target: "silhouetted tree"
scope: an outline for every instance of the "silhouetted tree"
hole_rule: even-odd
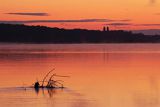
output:
[[[108,27],[108,31],[105,32],[97,30],[93,30],[77,29],[69,30],[56,28],[52,28],[43,26],[32,26],[20,25],[4,24],[0,24],[0,42],[28,43],[156,43],[160,42],[160,36],[158,35],[153,36],[141,34],[133,34],[132,32],[128,31],[119,30],[111,31],[110,32]]]

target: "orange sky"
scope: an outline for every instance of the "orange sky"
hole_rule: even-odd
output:
[[[7,0],[3,1],[1,0],[0,7],[0,22],[7,21],[19,21],[42,20],[37,23],[26,23],[28,24],[41,25],[45,25],[54,27],[73,28],[78,28],[97,29],[101,29],[103,25],[108,25],[113,29],[156,29],[160,28],[160,1],[158,0],[38,0],[40,1],[32,0]],[[86,19],[96,19],[96,20],[89,22],[82,22],[81,21]],[[97,22],[97,19],[107,19],[110,21],[107,21]],[[42,15],[33,15],[34,13],[46,13]],[[48,22],[48,20],[54,20],[54,22]],[[73,20],[77,20],[81,22],[74,22],[73,21]],[[32,15],[28,13],[33,13]],[[12,13],[13,14],[8,14],[8,13]],[[18,13],[23,13],[23,16],[22,14]],[[44,24],[44,20],[46,21]],[[70,22],[67,21],[70,20]],[[19,14],[14,14],[17,13]]]

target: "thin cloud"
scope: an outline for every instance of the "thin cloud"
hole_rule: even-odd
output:
[[[158,24],[131,24],[134,26],[160,26],[160,23],[156,23]]]
[[[160,26],[160,24],[137,24],[140,26]]]
[[[157,0],[149,0],[149,4],[154,5],[155,4]]]
[[[81,23],[86,22],[111,22],[114,20],[106,19],[82,19],[78,20],[31,20],[17,21],[0,21],[0,23],[5,23],[16,24],[20,24],[35,23],[74,23],[83,22]]]
[[[76,20],[17,20],[19,21],[9,20],[11,21],[0,20],[0,23],[17,24],[21,24],[34,23],[78,23],[93,22],[123,22],[130,21],[132,20],[124,19],[125,20],[121,19],[123,20],[118,20],[104,19],[78,19],[80,20],[74,19]]]
[[[160,13],[155,13],[155,15],[160,15]]]
[[[33,16],[49,16],[49,14],[47,13],[42,13],[36,12],[38,13],[6,13],[4,14],[15,15],[20,15]]]
[[[108,23],[104,25],[113,26],[120,27],[124,26],[122,27],[127,26],[149,26],[147,27],[152,26],[160,26],[160,23],[154,24],[140,24],[126,23]]]
[[[121,20],[117,20],[115,21],[124,22],[128,22],[133,20],[129,19],[123,19]]]
[[[153,4],[157,1],[155,0],[150,0],[150,3]]]
[[[105,25],[117,26],[128,26],[133,24],[130,23],[109,23]]]

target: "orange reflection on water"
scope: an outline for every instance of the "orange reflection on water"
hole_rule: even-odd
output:
[[[61,99],[75,99],[80,102],[74,103],[74,107],[80,107],[76,104],[85,104],[84,107],[88,107],[92,105],[87,103],[88,102],[92,103],[93,101],[95,107],[144,107],[155,107],[160,106],[159,100],[160,82],[160,71],[159,73],[160,53],[105,53],[55,53],[49,54],[45,53],[41,54],[22,54],[0,55],[0,70],[0,87],[8,87],[23,86],[30,86],[36,79],[41,80],[48,71],[54,67],[56,68],[55,73],[63,75],[69,75],[71,78],[57,78],[65,81],[64,83],[66,87],[70,90],[75,90],[74,94],[79,93],[81,99],[78,99],[74,96],[65,97],[66,94],[60,94],[60,92],[55,93],[64,96],[56,99],[56,100],[61,101]],[[47,107],[44,104],[47,99],[44,97],[43,99],[43,93],[41,89],[38,95],[38,97],[43,105],[39,105],[39,107]],[[45,90],[50,96],[54,96],[54,91],[50,91],[48,92]],[[35,93],[31,92],[31,99],[34,95],[35,98]],[[66,102],[63,106],[71,107],[71,105],[66,105],[65,106]],[[60,105],[56,105],[56,107],[60,107]]]

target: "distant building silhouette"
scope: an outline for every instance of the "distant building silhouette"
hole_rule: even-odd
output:
[[[107,25],[107,31],[109,31],[109,27]]]
[[[106,31],[106,27],[104,25],[103,29],[104,33]]]
[[[104,33],[106,30],[108,32],[109,31],[109,27],[107,25],[107,30],[105,26],[104,25],[103,29]]]

